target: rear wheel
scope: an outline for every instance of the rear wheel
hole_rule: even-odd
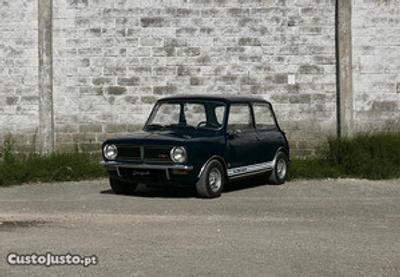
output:
[[[269,183],[277,185],[283,184],[286,181],[288,169],[288,158],[285,153],[281,152],[279,152],[276,157],[275,161],[275,165],[269,177]]]
[[[135,183],[124,182],[116,179],[110,178],[110,185],[112,189],[115,194],[119,194],[132,195],[137,187],[137,184]]]
[[[224,169],[220,162],[216,160],[213,160],[207,164],[204,170],[196,184],[196,189],[199,197],[206,198],[211,198],[220,197],[224,187],[225,178],[224,177]]]

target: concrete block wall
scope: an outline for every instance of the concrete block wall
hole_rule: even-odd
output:
[[[0,1],[0,127],[0,142],[2,143],[5,136],[9,133],[15,134],[18,144],[26,148],[30,148],[33,142],[38,126],[38,45],[38,21],[37,0],[26,0],[22,1]]]
[[[356,0],[354,4],[352,12],[353,24],[353,67],[355,110],[355,122],[357,131],[384,130],[396,130],[400,129],[400,2],[396,1],[384,1],[380,0],[374,1],[360,1]]]
[[[90,0],[3,0],[0,5],[0,110],[1,140],[9,132],[29,149],[38,132],[49,131],[42,125],[48,121],[54,123],[53,135],[56,149],[79,149],[83,151],[99,151],[101,142],[109,137],[126,135],[142,127],[155,101],[161,97],[179,94],[237,94],[263,97],[273,103],[280,123],[287,133],[296,156],[312,154],[315,147],[337,132],[337,114],[335,36],[335,1],[331,0]],[[398,1],[368,0],[353,0],[351,17],[353,90],[346,96],[354,100],[352,114],[356,131],[399,129],[400,68],[399,49],[400,12]],[[52,4],[52,96],[39,92],[38,19],[45,14],[38,7],[38,3]],[[50,121],[46,116],[46,110],[51,108],[54,112]],[[44,100],[46,109],[38,110]]]
[[[274,1],[226,1],[222,0],[170,1],[142,1],[54,0],[53,39],[54,63],[54,92],[56,139],[59,148],[78,143],[84,147],[95,148],[107,137],[127,134],[142,127],[154,102],[160,97],[178,94],[234,94],[259,96],[273,102],[282,127],[287,130],[293,147],[309,153],[315,145],[321,142],[321,134],[332,134],[336,131],[335,82],[334,5],[332,1]]]

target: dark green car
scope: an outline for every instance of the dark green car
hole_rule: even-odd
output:
[[[271,104],[263,99],[243,97],[201,96],[178,96],[160,99],[155,105],[142,131],[134,133],[130,137],[110,139],[104,142],[102,147],[104,160],[102,164],[109,173],[111,187],[116,194],[132,194],[138,184],[158,185],[180,184],[195,186],[199,197],[219,197],[226,183],[232,180],[253,175],[264,174],[268,182],[275,184],[281,184],[285,182],[288,170],[289,150],[289,145],[284,132],[280,129]]]

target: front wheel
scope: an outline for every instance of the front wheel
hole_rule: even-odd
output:
[[[211,198],[220,197],[223,190],[225,180],[224,169],[220,162],[216,160],[213,160],[207,164],[204,170],[196,184],[196,189],[199,197],[206,198]]]
[[[286,180],[288,171],[288,158],[285,153],[281,152],[279,152],[276,157],[274,167],[269,177],[269,183],[277,185],[283,184]]]
[[[122,182],[122,181],[112,178],[110,178],[110,185],[112,189],[115,194],[119,194],[132,195],[137,187],[137,184],[135,183]]]

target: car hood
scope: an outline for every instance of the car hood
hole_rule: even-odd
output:
[[[173,145],[181,145],[193,136],[189,134],[182,134],[182,132],[177,132],[170,130],[164,130],[162,131],[150,131],[152,132],[141,131],[133,133],[132,136],[121,138],[116,138],[110,139],[104,142],[105,144],[109,143],[122,144],[136,144],[145,145],[143,144],[152,145],[166,145],[164,144]]]

